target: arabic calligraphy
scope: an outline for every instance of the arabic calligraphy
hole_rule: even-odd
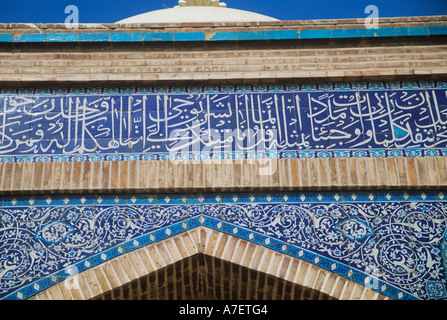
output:
[[[174,155],[208,155],[225,153],[245,157],[251,153],[277,152],[278,157],[308,157],[309,151],[320,152],[320,156],[339,157],[356,157],[362,149],[376,156],[413,155],[412,150],[419,150],[420,155],[442,156],[447,144],[447,89],[396,89],[392,90],[365,90],[315,91],[199,93],[177,94],[173,93],[137,94],[0,95],[0,155],[4,161],[34,161],[37,156],[43,157],[41,161],[58,161],[69,156],[72,161],[105,160],[104,155],[151,155],[151,159],[159,160]]]

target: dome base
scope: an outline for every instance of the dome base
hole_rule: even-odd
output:
[[[140,23],[189,23],[220,22],[238,22],[279,21],[278,19],[248,11],[241,10],[222,7],[204,6],[187,6],[183,7],[178,7],[153,11],[127,18],[115,23],[125,24]]]

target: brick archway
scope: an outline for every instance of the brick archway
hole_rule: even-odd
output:
[[[31,298],[30,300],[83,300],[108,298],[121,299],[130,294],[144,294],[141,279],[147,280],[157,272],[165,272],[167,267],[172,266],[187,259],[203,259],[199,256],[208,257],[236,266],[241,270],[245,269],[253,270],[280,283],[292,286],[301,293],[294,293],[289,297],[297,300],[302,299],[322,298],[346,300],[385,300],[389,298],[373,290],[306,262],[232,236],[205,227],[201,227],[141,248],[113,259],[57,284]],[[172,296],[164,293],[157,299],[186,298],[180,295]],[[266,294],[260,297],[255,298],[274,299],[273,295]],[[223,298],[238,299],[237,295]]]

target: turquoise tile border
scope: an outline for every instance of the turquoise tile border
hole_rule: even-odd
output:
[[[112,38],[110,33],[81,33],[80,36],[79,41],[82,42],[110,42]]]
[[[14,42],[46,42],[47,40],[47,34],[41,33],[39,34],[23,34],[15,36],[14,37]]]
[[[111,41],[114,42],[141,42],[144,40],[144,36],[143,33],[112,33],[112,37]]]
[[[380,37],[437,36],[447,35],[447,25],[441,25],[439,26],[399,27],[395,28],[391,27],[374,29],[359,28],[347,29],[327,29],[305,30],[279,30],[261,31],[217,32],[214,35],[207,39],[205,32],[155,32],[149,33],[133,32],[111,33],[47,33],[41,33],[23,34],[15,36],[11,33],[0,34],[0,42],[6,43],[17,42],[33,42],[37,43],[48,42],[142,42],[164,41],[166,42],[185,41],[246,41],[287,40],[310,39],[331,39]]]
[[[322,30],[302,30],[299,35],[300,37],[300,39],[328,39],[332,38],[332,30],[326,29]]]
[[[178,33],[174,33],[174,41],[205,41],[205,33],[203,32],[190,32],[186,33],[182,32],[176,32]]]
[[[51,34],[47,34],[47,42],[78,42],[79,40],[79,34],[75,33],[49,33]]]
[[[10,33],[6,33],[4,34],[0,34],[0,42],[13,42],[14,40],[14,35]]]

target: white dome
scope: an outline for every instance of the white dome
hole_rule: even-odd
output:
[[[153,11],[141,14],[118,21],[117,23],[123,23],[127,24],[138,23],[184,23],[207,22],[246,22],[269,21],[278,21],[277,19],[264,15],[242,10],[226,8],[225,4],[215,0],[194,0],[184,1],[180,0],[177,7]]]

